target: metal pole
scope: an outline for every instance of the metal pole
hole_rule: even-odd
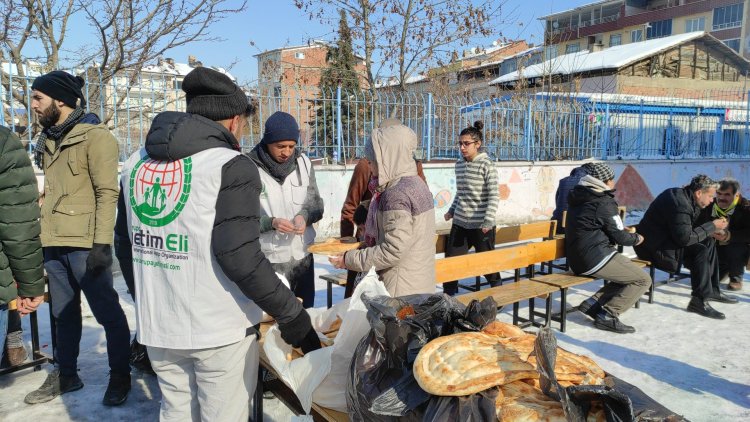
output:
[[[525,140],[525,157],[527,161],[531,161],[531,157],[532,149],[531,143],[533,138],[532,133],[532,104],[529,100],[527,107],[527,112],[525,130],[524,136]]]
[[[432,144],[432,131],[433,109],[434,106],[433,101],[433,94],[430,92],[427,97],[427,111],[426,115],[427,123],[427,141],[426,146],[427,150],[426,159],[429,162],[431,158]]]
[[[745,147],[747,149],[747,153],[750,153],[750,91],[748,91],[747,96],[747,106],[746,111],[744,139]]]
[[[603,139],[602,160],[606,160],[608,156],[609,142],[609,104],[607,103],[605,107],[605,119]]]
[[[337,105],[336,114],[337,112],[336,130],[337,134],[336,135],[337,142],[336,149],[336,156],[334,160],[335,164],[341,156],[342,130],[341,100],[341,86],[339,85],[336,92],[336,107]]]
[[[637,154],[637,158],[639,158],[643,152],[643,146],[644,116],[644,102],[642,98],[640,101],[640,107],[638,127],[637,148],[638,153]]]

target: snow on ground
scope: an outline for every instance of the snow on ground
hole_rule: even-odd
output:
[[[665,406],[695,422],[750,420],[750,367],[748,363],[750,307],[750,274],[745,273],[745,290],[738,293],[739,305],[715,304],[728,318],[722,321],[712,320],[685,311],[690,295],[689,278],[667,284],[658,283],[653,305],[642,301],[640,309],[632,309],[621,317],[622,321],[637,328],[636,334],[620,335],[593,329],[590,319],[577,312],[569,314],[567,333],[555,331],[559,344],[571,351],[591,356],[608,372],[638,387]],[[100,404],[107,382],[107,365],[104,332],[89,312],[84,318],[84,330],[79,361],[80,375],[86,387],[81,390],[63,395],[48,403],[29,406],[22,402],[25,394],[41,385],[51,365],[45,365],[41,371],[26,370],[0,377],[0,420],[24,419],[38,421],[157,421],[160,395],[156,379],[149,375],[134,373],[133,389],[127,402],[122,407],[108,408]],[[292,413],[277,400],[264,400],[265,421],[289,421],[293,419]],[[134,310],[122,278],[117,276],[115,284],[133,331],[134,327]],[[50,350],[48,309],[45,305],[40,311],[40,329],[45,352]],[[594,292],[598,284],[591,283],[569,293],[569,305],[575,305]],[[316,306],[326,306],[326,282],[316,280]],[[332,270],[325,257],[316,256],[316,274],[323,274]],[[334,286],[334,301],[342,300],[344,288]],[[498,319],[511,322],[510,310],[507,306]],[[666,274],[657,272],[657,280],[666,280]]]

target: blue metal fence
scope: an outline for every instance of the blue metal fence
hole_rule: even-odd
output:
[[[657,97],[605,94],[515,94],[491,99],[409,92],[377,91],[346,92],[339,89],[326,90],[289,88],[285,90],[260,90],[253,99],[257,104],[257,111],[240,143],[244,151],[252,148],[262,137],[264,121],[275,111],[286,111],[299,119],[301,130],[300,147],[312,157],[335,162],[361,156],[372,128],[385,118],[398,118],[417,133],[420,143],[418,155],[427,160],[458,158],[457,139],[460,131],[477,120],[484,121],[485,149],[494,159],[536,161],[597,159],[669,159],[750,157],[750,96],[743,90],[707,91],[703,98]],[[100,115],[119,140],[122,160],[143,144],[152,119],[157,113],[168,110],[185,111],[185,99],[181,87],[181,76],[161,73],[123,74],[105,81],[96,70],[80,71],[86,82],[84,92],[89,99],[87,109]],[[12,127],[31,147],[38,133],[28,102],[31,92],[30,86],[38,72],[28,68],[24,77],[14,74],[14,67],[5,64],[0,76],[0,124]]]

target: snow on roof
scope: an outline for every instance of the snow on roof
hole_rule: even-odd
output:
[[[585,50],[560,56],[541,63],[523,68],[520,73],[516,71],[501,76],[490,82],[491,85],[517,81],[519,77],[528,78],[533,78],[545,75],[565,75],[607,69],[617,69],[659,53],[683,43],[706,36],[706,32],[700,31],[693,32],[639,42],[620,45],[595,52]]]
[[[399,79],[395,77],[388,78],[384,78],[379,81],[375,84],[375,87],[378,88],[390,87],[399,85]],[[405,84],[407,85],[421,82],[427,80],[428,78],[426,75],[420,74],[409,76],[406,80]]]
[[[174,62],[175,63],[170,63],[165,60],[160,63],[143,67],[141,71],[162,74],[162,73],[171,75],[184,76],[195,68],[189,65],[190,64]],[[232,81],[236,81],[236,78],[225,69],[221,67],[206,66],[228,76]]]

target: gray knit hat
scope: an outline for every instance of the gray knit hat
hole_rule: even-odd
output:
[[[598,179],[603,182],[606,182],[615,178],[615,172],[608,164],[604,163],[595,163],[587,163],[582,166],[585,171],[589,175]]]
[[[249,103],[246,95],[227,75],[206,67],[199,67],[186,74],[182,84],[182,90],[186,93],[187,113],[200,115],[214,121],[222,120],[245,114],[249,111]]]

